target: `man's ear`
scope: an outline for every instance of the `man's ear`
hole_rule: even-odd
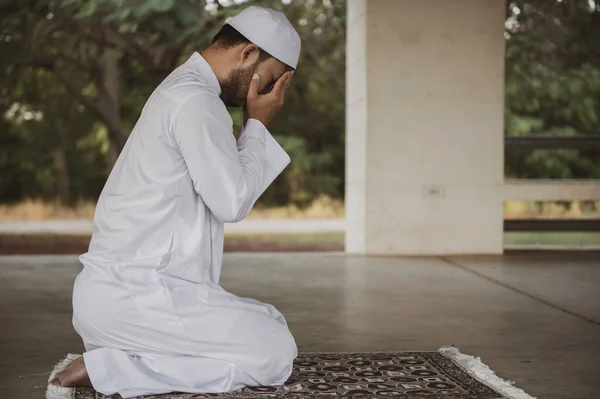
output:
[[[259,53],[259,49],[255,44],[251,43],[245,45],[243,49],[242,49],[240,62],[243,64],[253,64],[258,59]]]

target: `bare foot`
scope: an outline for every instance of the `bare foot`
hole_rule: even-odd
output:
[[[84,357],[79,357],[71,362],[66,368],[65,370],[57,374],[50,382],[50,384],[63,387],[92,387],[83,358]]]

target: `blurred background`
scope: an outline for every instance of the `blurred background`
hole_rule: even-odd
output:
[[[284,107],[270,126],[271,132],[290,155],[293,161],[262,197],[244,226],[227,229],[226,250],[340,250],[344,249],[346,121],[346,0],[274,0],[270,1],[112,0],[1,0],[0,11],[0,253],[84,253],[87,249],[95,202],[148,96],[162,79],[194,52],[203,50],[225,21],[245,6],[256,4],[282,10],[302,37],[302,56]],[[592,0],[506,1],[505,44],[504,170],[506,179],[538,179],[583,180],[600,179],[600,3]],[[505,245],[600,245],[597,220],[600,216],[600,200],[505,201]],[[569,222],[540,229],[532,222],[542,219]],[[237,131],[241,123],[241,110],[231,109]],[[530,225],[520,227],[509,222],[522,220]],[[597,187],[592,198],[600,196]],[[577,225],[576,221],[595,221]]]

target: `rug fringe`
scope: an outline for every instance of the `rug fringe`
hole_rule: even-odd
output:
[[[72,399],[74,395],[74,389],[72,388],[60,387],[53,385],[48,384],[46,394],[46,399]],[[63,360],[56,364],[48,379],[48,383],[56,376],[56,374],[62,371],[74,360],[82,356],[81,355],[73,354],[68,354]]]
[[[509,399],[537,399],[521,389],[514,386],[514,382],[509,380],[505,380],[499,377],[485,364],[478,358],[461,353],[456,347],[448,346],[444,346],[437,351],[442,354],[463,368],[469,374],[483,383],[494,389]]]

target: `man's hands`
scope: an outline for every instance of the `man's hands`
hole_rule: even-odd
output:
[[[287,71],[278,79],[273,88],[268,94],[260,95],[258,92],[260,81],[260,76],[256,72],[251,81],[244,113],[244,117],[245,121],[249,118],[257,119],[266,126],[283,105],[285,93],[291,82],[293,71]]]

